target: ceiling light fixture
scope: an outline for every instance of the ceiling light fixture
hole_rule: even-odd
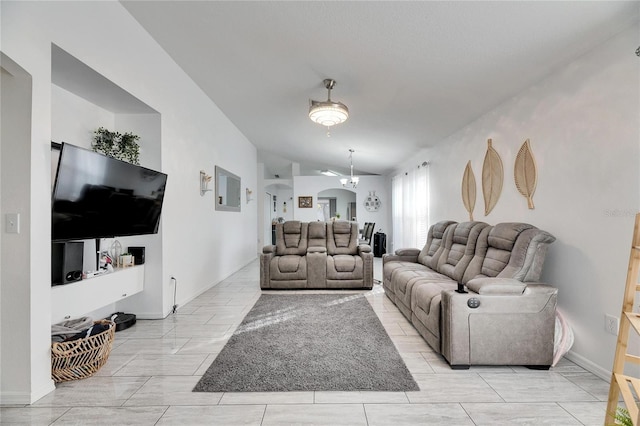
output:
[[[321,174],[326,176],[335,177],[339,176],[339,174],[331,170],[329,170],[325,169],[320,171]]]
[[[344,178],[340,179],[340,181],[343,187],[350,187],[355,189],[357,186],[359,182],[359,177],[354,177],[353,172],[353,163],[352,158],[353,154],[355,151],[353,149],[349,149],[350,155],[349,153],[350,165],[350,179]]]
[[[328,97],[327,101],[320,101],[310,100],[309,118],[316,123],[320,124],[327,127],[327,136],[330,137],[330,127],[342,123],[348,119],[349,115],[348,107],[340,102],[333,102],[331,99],[331,91],[336,83],[334,79],[325,79],[323,82],[328,91]]]

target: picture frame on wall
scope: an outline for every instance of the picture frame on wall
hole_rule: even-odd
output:
[[[313,197],[311,196],[299,196],[298,199],[298,204],[299,208],[312,208],[313,206]]]

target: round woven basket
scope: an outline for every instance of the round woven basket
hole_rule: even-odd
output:
[[[105,364],[111,351],[116,327],[112,320],[100,320],[93,323],[96,324],[110,325],[109,329],[92,336],[67,342],[53,342],[51,348],[52,378],[56,383],[73,380],[81,379],[92,376]]]

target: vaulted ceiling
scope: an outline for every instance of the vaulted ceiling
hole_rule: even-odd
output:
[[[640,2],[592,1],[507,1],[486,2],[428,1],[419,2],[387,1],[127,1],[121,3],[257,148],[268,175],[291,176],[291,162],[300,163],[303,174],[315,174],[321,169],[333,169],[348,174],[348,148],[354,149],[354,166],[358,173],[385,174],[420,150],[438,142],[511,97],[638,21]],[[331,99],[345,103],[351,112],[348,121],[333,128],[329,139],[324,128],[308,119],[309,99],[326,100],[327,92],[322,82],[326,77],[337,80]]]

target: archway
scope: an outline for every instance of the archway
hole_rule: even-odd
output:
[[[357,216],[356,201],[356,194],[354,191],[345,189],[328,189],[319,192],[317,197],[320,208],[318,215],[318,219],[326,221],[331,220],[332,218],[348,220],[356,220]]]

